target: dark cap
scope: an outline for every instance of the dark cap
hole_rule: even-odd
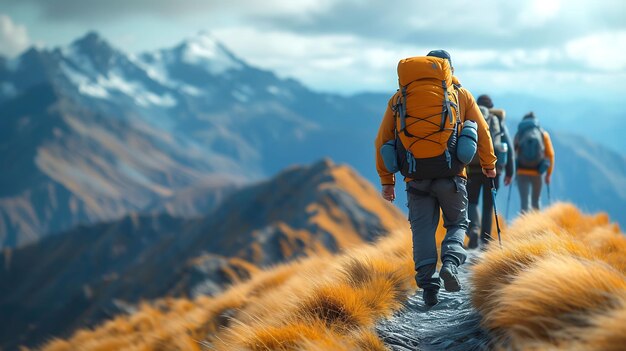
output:
[[[492,100],[489,95],[483,94],[484,95],[480,95],[477,100],[477,104],[480,106],[484,106],[488,108],[493,108],[494,106]]]
[[[528,113],[522,118],[524,119],[535,118],[534,112],[532,111]]]
[[[451,57],[449,53],[445,50],[441,50],[433,50],[428,53],[427,56],[437,57],[441,58],[446,59],[450,62],[450,66],[452,66]]]

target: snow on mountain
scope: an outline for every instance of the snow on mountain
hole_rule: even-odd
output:
[[[214,75],[222,74],[230,70],[241,70],[245,65],[239,60],[223,45],[210,35],[206,33],[201,34],[184,42],[181,47],[181,61],[187,63],[194,65],[199,65],[203,67],[209,72]]]
[[[92,32],[65,48],[61,49],[62,59],[59,65],[62,74],[78,88],[79,93],[92,97],[102,99],[118,99],[120,94],[129,98],[137,105],[141,107],[157,106],[162,107],[173,107],[178,103],[171,93],[159,89],[158,84],[149,81],[149,77],[124,54],[116,50],[95,33]]]
[[[117,92],[132,97],[137,105],[143,107],[147,107],[153,105],[164,107],[174,107],[178,102],[173,98],[171,94],[167,93],[160,96],[148,90],[140,83],[136,81],[128,81],[120,71],[113,70],[105,75],[97,75],[94,79],[71,68],[66,63],[62,62],[60,66],[64,74],[77,86],[80,93],[96,98],[107,99],[113,99],[112,93]]]
[[[196,71],[200,70],[211,76],[220,76],[232,71],[242,70],[248,66],[233,54],[214,37],[206,33],[201,33],[196,36],[187,39],[180,44],[173,48],[160,50],[129,57],[132,62],[145,71],[150,78],[166,87],[177,90],[182,93],[196,97],[206,94],[201,87],[205,85],[205,80],[193,80],[185,79],[185,71]]]

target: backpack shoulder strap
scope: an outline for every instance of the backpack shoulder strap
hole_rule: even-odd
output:
[[[497,134],[497,136],[502,136],[505,134],[504,129],[503,123],[501,119],[496,115],[492,115],[492,119],[495,119],[496,122],[494,123],[497,123],[499,130],[499,131]]]
[[[462,124],[461,117],[461,113],[460,108],[461,110],[460,95],[461,86],[459,82],[459,84],[453,84],[452,86],[452,90],[453,94],[456,98],[456,103],[454,102],[451,103],[452,106],[455,107],[456,112],[456,124]]]

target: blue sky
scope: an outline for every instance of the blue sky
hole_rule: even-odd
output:
[[[464,85],[473,90],[553,96],[562,99],[576,99],[582,97],[606,98],[607,92],[624,96],[626,75],[626,0],[568,0],[487,1],[449,0],[443,8],[440,1],[277,0],[185,1],[163,0],[3,0],[0,4],[0,55],[14,56],[31,45],[52,47],[66,45],[89,30],[96,30],[115,46],[129,53],[136,53],[170,46],[201,31],[211,32],[237,55],[253,65],[272,70],[285,77],[293,77],[318,90],[345,93],[364,91],[391,91],[396,87],[395,69],[398,59],[424,54],[431,49],[444,48],[451,52],[456,71]]]

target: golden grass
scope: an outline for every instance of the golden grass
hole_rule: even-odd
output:
[[[249,281],[237,284],[221,295],[213,298],[202,297],[192,301],[184,299],[167,299],[151,304],[143,304],[137,312],[128,316],[120,316],[92,330],[80,330],[67,340],[52,340],[42,348],[48,351],[83,350],[199,350],[208,348],[220,350],[355,350],[385,350],[383,343],[379,340],[373,328],[376,320],[389,315],[400,307],[411,291],[416,289],[411,254],[411,238],[403,233],[398,232],[372,245],[365,245],[340,255],[323,254],[255,273]]]
[[[392,314],[416,287],[413,278],[414,272],[410,252],[410,239],[404,238],[402,234],[397,233],[377,243],[353,250],[332,260],[320,261],[311,260],[303,261],[304,267],[299,267],[298,274],[279,289],[261,296],[252,307],[241,312],[232,327],[219,334],[213,346],[218,350],[246,349],[259,350],[326,350],[330,349],[343,350],[385,350],[384,346],[372,330],[377,319]],[[320,266],[323,262],[327,262],[325,266]]]
[[[68,340],[54,339],[42,348],[49,351],[84,350],[99,351],[116,350],[202,350],[200,342],[209,334],[215,334],[219,328],[227,323],[225,316],[228,312],[242,307],[245,301],[240,291],[233,290],[230,295],[225,295],[215,298],[201,297],[193,301],[182,299],[164,299],[152,304],[142,304],[137,312],[128,316],[119,316],[101,325],[93,330],[84,329],[77,332]]]
[[[118,317],[92,330],[81,330],[66,340],[53,340],[43,348],[52,351],[79,350],[311,350],[387,350],[374,331],[374,323],[400,309],[403,302],[415,289],[410,235],[403,231],[393,233],[374,244],[361,246],[339,255],[323,254],[255,273],[250,280],[235,285],[218,297],[201,297],[192,301],[181,299],[166,299],[150,305],[144,304],[134,315]],[[498,346],[507,349],[545,350],[549,349],[618,350],[626,343],[626,239],[605,215],[586,216],[570,204],[558,204],[543,212],[527,214],[508,226],[503,235],[503,249],[493,244],[472,270],[472,301],[483,317],[483,325],[493,333]],[[444,237],[440,227],[437,232],[438,242]]]
[[[515,349],[570,349],[601,350],[610,349],[611,343],[626,339],[625,309],[626,291],[626,239],[617,226],[609,223],[607,215],[585,215],[570,204],[557,204],[544,212],[527,214],[517,220],[509,227],[502,249],[494,245],[485,254],[482,260],[473,268],[472,285],[472,301],[483,317],[483,326],[493,332],[500,347]]]

